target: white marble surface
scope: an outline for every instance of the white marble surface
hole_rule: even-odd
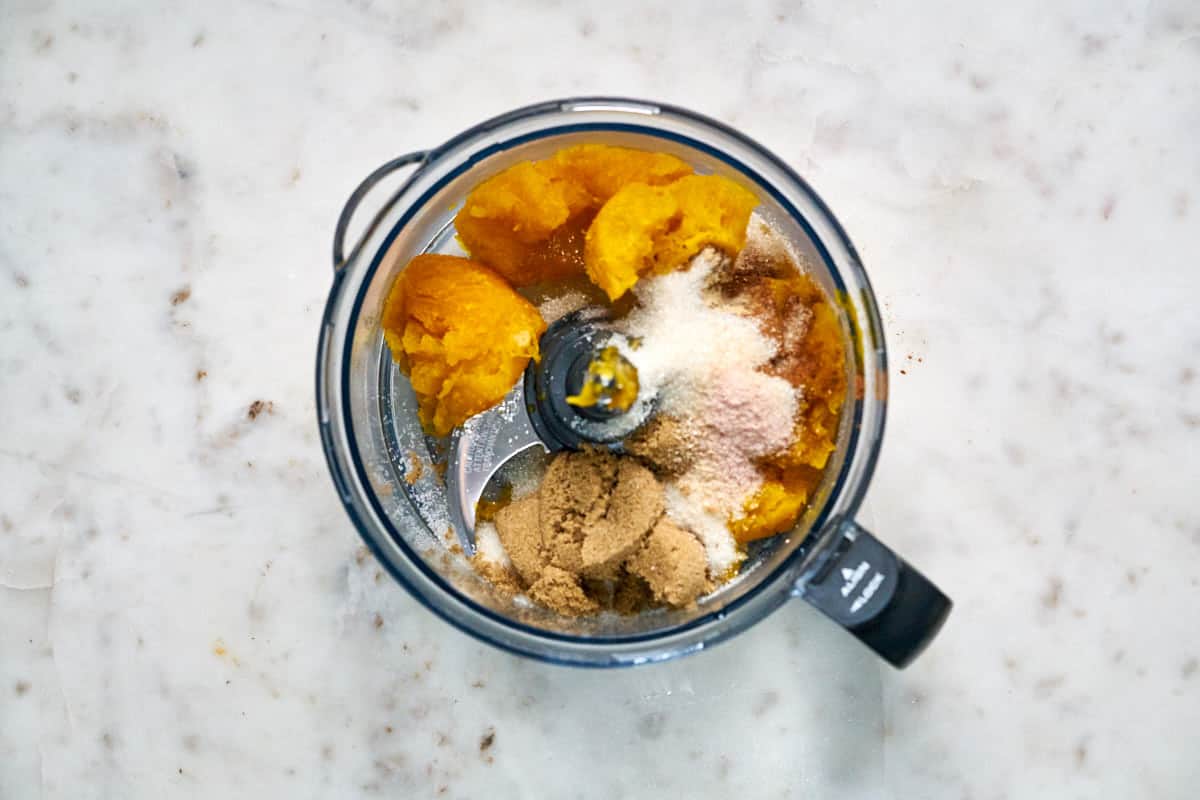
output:
[[[1200,313],[1200,8],[1193,2],[846,3],[640,4],[374,2],[141,3],[4,0],[0,23],[0,798],[324,797],[579,798],[1192,798],[1200,784]],[[895,365],[888,435],[865,521],[941,583],[958,603],[942,638],[907,672],[887,670],[810,611],[789,606],[735,642],[678,663],[615,673],[565,670],[510,657],[465,638],[423,610],[366,559],[328,481],[313,423],[312,361],[333,220],[347,192],[374,165],[521,103],[575,93],[616,93],[672,100],[739,126],[796,165],[829,201],[859,247],[883,304]]]

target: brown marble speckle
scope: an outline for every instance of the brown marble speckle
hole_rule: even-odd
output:
[[[485,753],[494,746],[496,738],[496,733],[494,728],[489,728],[483,735],[480,740],[479,749],[480,753]]]
[[[31,684],[27,681],[17,680],[14,686],[14,691],[17,696],[23,696],[30,690]]]
[[[392,776],[398,769],[402,769],[406,764],[408,760],[407,754],[401,753],[397,753],[385,759],[377,759],[372,763],[375,770],[386,777]]]
[[[17,287],[22,289],[26,288],[30,285],[28,277],[21,273],[17,273],[12,276]]]
[[[247,412],[247,417],[251,420],[255,420],[263,413],[274,414],[274,405],[273,401],[254,400],[250,405]]]
[[[196,371],[195,376],[195,381],[199,382],[203,381],[208,375],[207,371],[202,369]]]
[[[1042,594],[1040,599],[1043,607],[1049,610],[1056,609],[1059,605],[1061,600],[1063,589],[1063,581],[1057,577],[1053,577],[1049,581],[1046,591]]]
[[[170,302],[172,306],[177,306],[187,301],[191,295],[191,290],[189,286],[184,286],[172,294],[170,298]]]
[[[1033,686],[1034,692],[1036,696],[1042,699],[1047,698],[1064,685],[1066,680],[1066,676],[1062,674],[1055,674],[1038,679]]]
[[[1086,738],[1079,741],[1076,745],[1073,752],[1074,764],[1077,769],[1082,769],[1086,762],[1088,755],[1088,742]]]
[[[199,48],[205,43],[206,39],[206,35],[203,31],[194,36],[191,45],[194,48]]]

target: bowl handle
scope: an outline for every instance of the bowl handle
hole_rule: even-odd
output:
[[[848,631],[896,668],[904,668],[923,650],[940,630],[952,607],[951,600],[930,581],[867,531],[852,521],[844,521],[832,547],[826,549],[814,573],[797,587],[799,595]]]
[[[350,222],[361,201],[381,180],[404,167],[415,164],[423,165],[430,151],[414,151],[393,159],[382,165],[369,174],[350,195],[339,216],[335,230],[332,253],[334,272],[339,272],[351,258],[355,256],[362,244],[372,233],[399,194],[407,185],[396,192],[378,211],[367,226],[347,257],[344,252],[345,239]]]

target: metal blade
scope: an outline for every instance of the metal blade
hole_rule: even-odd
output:
[[[453,435],[448,461],[447,476],[448,503],[454,527],[463,550],[469,557],[475,553],[475,516],[477,503],[489,481],[501,467],[519,453],[536,446],[550,453],[550,448],[539,438],[530,421],[525,399],[524,380],[520,380],[499,404],[467,420]]]

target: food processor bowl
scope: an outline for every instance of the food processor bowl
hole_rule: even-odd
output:
[[[386,570],[422,603],[456,627],[497,647],[543,660],[585,666],[620,666],[659,661],[699,650],[742,631],[793,597],[804,597],[897,667],[908,663],[934,635],[949,611],[950,601],[927,580],[853,522],[875,465],[884,427],[887,388],[886,355],[878,309],[863,267],[846,234],[817,194],[776,156],[735,130],[690,111],[658,103],[614,98],[577,98],[532,105],[483,122],[434,149],[398,157],[366,177],[347,202],[335,231],[333,283],[322,321],[316,369],[316,398],[322,443],[337,491],[360,535]],[[792,531],[751,544],[739,575],[687,608],[569,618],[496,590],[472,569],[459,544],[437,462],[446,444],[426,436],[418,422],[414,392],[388,351],[379,322],[383,304],[393,280],[411,258],[422,253],[465,255],[455,239],[453,217],[472,187],[517,162],[548,157],[561,148],[581,143],[600,143],[674,154],[702,173],[720,174],[741,184],[761,198],[757,213],[790,241],[801,261],[838,310],[847,346],[848,392],[834,454],[805,513]],[[344,250],[349,221],[362,201],[386,177],[403,169],[412,170],[401,186],[384,199],[354,247]]]

